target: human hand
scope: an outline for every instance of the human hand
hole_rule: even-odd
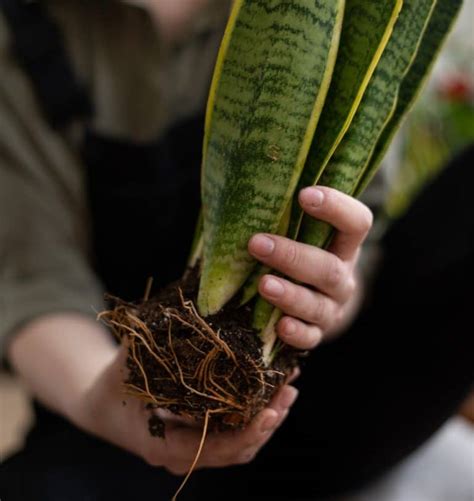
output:
[[[356,270],[361,245],[371,229],[373,218],[369,209],[359,201],[332,188],[319,186],[304,189],[300,192],[299,201],[306,213],[315,218],[329,223],[338,230],[328,250],[324,250],[275,235],[260,234],[253,236],[249,243],[249,253],[266,265],[301,283],[297,285],[289,280],[269,274],[261,278],[259,285],[259,293],[268,301],[280,309],[284,314],[277,326],[277,334],[286,343],[300,349],[311,349],[318,345],[323,338],[340,332],[351,320],[358,308],[360,301],[360,287]]]
[[[198,450],[202,435],[203,424],[158,411],[165,424],[166,433],[164,440],[150,435],[147,425],[148,412],[145,408],[145,404],[134,397],[127,397],[122,393],[121,384],[124,378],[123,370],[126,358],[126,351],[123,347],[116,358],[104,371],[90,389],[78,403],[76,410],[72,412],[77,424],[89,432],[143,458],[148,463],[155,466],[161,466],[177,476],[188,472]],[[214,433],[208,433],[197,467],[222,467],[247,463],[251,461],[285,419],[298,394],[297,389],[286,384],[272,400],[270,404],[255,417],[245,430]]]

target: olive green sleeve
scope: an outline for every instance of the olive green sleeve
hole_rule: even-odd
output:
[[[5,348],[6,341],[20,327],[38,316],[58,312],[78,312],[94,317],[103,304],[101,287],[91,268],[88,257],[88,218],[82,166],[73,148],[62,135],[50,129],[44,120],[27,78],[10,56],[7,32],[0,16],[0,276],[0,351]]]

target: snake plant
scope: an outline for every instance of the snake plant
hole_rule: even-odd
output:
[[[355,196],[361,193],[377,169],[398,125],[410,107],[461,5],[461,0],[281,0],[235,0],[218,57],[208,102],[202,162],[202,220],[198,230],[193,260],[200,265],[200,281],[197,306],[203,317],[216,313],[234,297],[244,294],[244,302],[256,296],[256,283],[263,270],[247,253],[247,242],[257,232],[279,233],[300,241],[324,247],[331,237],[331,226],[303,215],[294,197],[300,188],[314,184],[330,186]],[[263,324],[257,324],[269,346],[273,341],[272,330],[279,313],[267,306]],[[257,298],[253,308],[262,308],[262,301]]]

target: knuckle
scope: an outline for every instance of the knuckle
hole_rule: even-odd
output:
[[[165,469],[170,473],[173,475],[178,476],[182,476],[186,474],[189,468],[190,467],[187,468],[183,465],[176,464],[172,464],[170,465],[165,465]]]
[[[345,282],[343,287],[341,287],[338,299],[338,304],[342,305],[348,301],[353,297],[356,292],[357,288],[357,283],[354,277],[350,276]]]
[[[359,222],[358,229],[361,233],[365,235],[371,230],[373,223],[374,217],[372,212],[367,206],[363,205],[362,204],[363,209],[361,212],[361,214]]]
[[[279,322],[277,326],[278,332],[284,336],[285,336],[286,332],[287,332],[288,326],[292,326],[294,325],[294,321],[291,317],[287,316],[284,316]],[[296,331],[298,335],[300,331],[299,324],[296,324]]]
[[[241,464],[242,465],[251,463],[255,458],[258,452],[254,451],[246,451],[238,456],[237,460],[237,464]]]
[[[298,249],[296,243],[291,242],[287,242],[287,245],[285,246],[284,253],[284,259],[286,264],[293,267],[297,265],[299,261],[299,254]]]
[[[317,300],[316,301],[314,308],[312,321],[318,325],[322,325],[325,324],[326,320],[327,312],[327,301],[323,298],[322,297]]]
[[[342,308],[335,308],[333,314],[332,314],[330,323],[328,323],[327,327],[328,329],[333,328],[338,325],[343,320],[344,316],[344,312]]]
[[[285,291],[283,295],[280,300],[282,307],[287,308],[292,307],[298,300],[298,287],[291,283],[287,282],[285,285]]]
[[[236,457],[235,453],[231,454],[227,454],[222,453],[214,455],[212,462],[213,462],[213,466],[218,467],[225,467],[229,465],[236,464]]]
[[[328,289],[337,289],[340,285],[344,279],[346,271],[344,263],[338,258],[334,256],[334,258],[329,261],[325,271],[325,284]]]
[[[320,328],[314,327],[312,329],[308,331],[307,335],[307,339],[306,346],[307,344],[307,349],[313,349],[320,343],[322,335]]]
[[[347,285],[347,296],[350,297],[356,292],[357,286],[356,280],[352,277],[348,280]]]
[[[256,441],[256,439],[252,439],[248,438],[243,444],[242,449],[245,451],[254,447],[255,447]]]
[[[142,456],[143,460],[149,465],[155,467],[162,466],[162,461],[161,456],[156,449],[152,448],[149,449],[151,450],[147,450]]]

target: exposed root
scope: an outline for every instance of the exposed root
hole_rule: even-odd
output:
[[[266,367],[262,360],[261,344],[255,332],[241,322],[242,310],[229,321],[229,315],[225,314],[205,319],[200,316],[188,292],[175,285],[153,300],[146,300],[140,304],[130,304],[114,298],[114,308],[100,314],[99,318],[110,326],[118,338],[127,338],[129,347],[128,365],[129,375],[123,386],[126,393],[140,399],[152,408],[163,408],[177,414],[200,420],[206,418],[211,429],[241,428],[267,404],[273,394],[282,383],[289,372]],[[150,280],[145,295],[145,300],[149,297],[151,286]]]
[[[150,296],[153,284],[153,277],[149,277],[147,281],[143,300],[146,301],[148,301]]]
[[[197,277],[195,271],[189,271],[178,285],[174,284],[161,291],[156,298],[150,299],[152,280],[148,281],[143,301],[137,304],[125,302],[115,298],[109,298],[113,305],[111,309],[100,314],[99,318],[112,328],[119,340],[127,339],[128,351],[127,366],[129,370],[127,379],[123,383],[124,393],[141,400],[150,411],[149,430],[151,435],[163,438],[165,434],[165,423],[154,411],[159,408],[203,423],[202,437],[193,463],[172,500],[177,499],[196,467],[201,456],[209,430],[221,430],[243,428],[269,401],[297,365],[297,354],[283,347],[271,360],[271,366],[267,366],[262,342],[251,327],[249,306],[229,306],[215,316],[204,319],[199,314],[194,304],[197,286]]]
[[[178,496],[184,488],[195,469],[201,455],[205,442],[207,435],[208,428],[211,411],[207,410],[205,415],[202,435],[200,443],[194,460],[186,476],[179,487],[172,499],[172,501],[176,501]]]

